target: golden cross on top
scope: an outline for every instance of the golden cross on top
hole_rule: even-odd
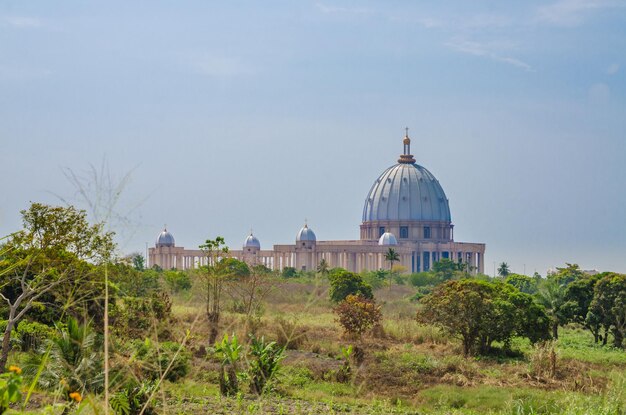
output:
[[[409,128],[407,127],[405,127],[405,134],[408,138],[408,132]]]

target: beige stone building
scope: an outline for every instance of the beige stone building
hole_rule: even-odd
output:
[[[408,272],[417,272],[430,270],[433,263],[445,258],[468,264],[473,271],[483,273],[485,244],[479,243],[455,242],[448,200],[438,180],[425,168],[417,164],[409,149],[411,141],[407,134],[403,141],[403,153],[396,164],[386,169],[374,182],[365,200],[364,205],[359,240],[318,241],[312,229],[306,223],[296,235],[295,244],[276,245],[270,250],[263,250],[258,239],[252,233],[246,238],[241,250],[231,250],[230,255],[251,264],[263,264],[272,269],[281,270],[286,267],[293,267],[299,270],[314,270],[323,258],[331,267],[341,267],[356,272],[386,268],[385,253],[392,247],[399,255],[399,264],[405,267]],[[157,265],[163,268],[189,269],[208,263],[201,250],[190,250],[176,246],[173,236],[165,229],[158,235],[155,247],[149,249],[149,266]]]

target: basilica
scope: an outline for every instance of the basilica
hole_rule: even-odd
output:
[[[231,250],[228,255],[251,264],[262,264],[271,269],[280,270],[286,267],[293,267],[299,270],[315,270],[320,261],[325,260],[330,268],[339,267],[355,272],[388,268],[385,255],[391,247],[399,256],[398,264],[409,272],[428,271],[435,262],[445,258],[466,264],[472,272],[484,273],[484,261],[485,243],[455,242],[448,200],[439,182],[428,170],[417,163],[410,151],[411,141],[407,133],[403,141],[403,152],[395,164],[383,171],[373,184],[365,199],[359,240],[318,241],[314,231],[306,224],[297,232],[294,244],[274,245],[272,249],[262,249],[259,239],[251,233],[245,240],[241,250]],[[175,245],[175,238],[165,228],[157,237],[155,247],[149,249],[149,266],[157,265],[163,269],[189,269],[205,264],[208,260],[203,251],[186,249]]]

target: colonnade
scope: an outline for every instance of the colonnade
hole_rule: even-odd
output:
[[[467,243],[435,244],[404,244],[393,246],[380,246],[376,244],[352,243],[343,244],[339,242],[319,244],[311,249],[300,250],[294,245],[278,245],[272,250],[263,250],[248,252],[238,250],[230,251],[228,255],[252,265],[261,264],[273,270],[281,270],[287,267],[292,267],[298,270],[315,270],[321,261],[325,260],[330,268],[340,267],[355,272],[366,270],[389,269],[389,264],[384,257],[388,249],[392,248],[399,254],[399,260],[393,265],[400,265],[410,272],[420,272],[430,270],[435,262],[446,259],[468,264],[470,271],[484,273],[484,245]],[[177,247],[149,249],[149,264],[159,266],[164,269],[176,269],[183,270],[196,268],[211,263],[201,250],[187,250]]]

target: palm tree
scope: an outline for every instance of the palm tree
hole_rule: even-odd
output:
[[[565,310],[566,298],[566,286],[552,278],[544,281],[540,286],[536,295],[539,303],[544,306],[551,321],[552,335],[554,339],[558,339],[558,326],[567,323],[568,319],[567,310]]]
[[[393,248],[389,248],[387,252],[385,254],[385,260],[389,262],[390,266],[389,271],[390,278],[389,283],[389,287],[391,287],[391,275],[393,268],[393,262],[398,262],[400,259],[399,255]]]
[[[69,393],[79,392],[82,396],[85,392],[100,392],[103,387],[103,369],[102,364],[103,356],[96,340],[96,334],[89,323],[79,324],[74,318],[68,318],[67,327],[60,329],[57,337],[51,338],[44,344],[40,354],[32,355],[27,364],[27,369],[34,374],[43,366],[43,370],[39,379],[39,385],[46,389],[55,389],[59,388],[64,398],[71,401]]]
[[[506,262],[502,262],[499,267],[498,270],[498,275],[502,276],[500,277],[505,277],[509,275],[510,274],[510,270],[509,266]]]
[[[318,265],[317,268],[317,273],[322,274],[320,275],[325,276],[328,274],[329,270],[329,265],[326,259],[322,259]]]

